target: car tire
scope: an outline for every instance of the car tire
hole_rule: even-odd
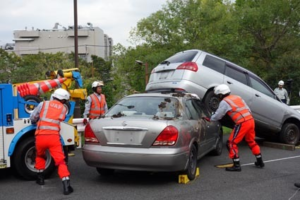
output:
[[[219,130],[219,134],[218,136],[216,145],[215,149],[211,151],[211,155],[216,156],[220,156],[222,154],[223,148],[223,133],[222,129]]]
[[[299,130],[298,126],[292,123],[287,123],[285,124],[284,124],[281,131],[280,132],[280,140],[282,143],[294,145],[298,143],[300,135],[299,134]]]
[[[213,90],[210,90],[206,95],[204,101],[205,106],[207,107],[209,112],[211,113],[216,111],[219,105],[220,101],[219,97],[215,95]]]
[[[18,175],[22,178],[26,180],[32,180],[36,179],[36,169],[34,168],[35,162],[36,153],[35,146],[35,139],[33,136],[27,138],[20,143],[16,148],[13,157],[13,165],[14,169]],[[47,150],[46,157],[47,157],[46,162],[46,169],[45,167],[44,173],[45,177],[49,177],[55,170],[55,168],[54,161],[50,155],[50,154]]]
[[[188,176],[189,180],[194,180],[196,176],[197,164],[197,149],[195,145],[192,145],[191,149],[190,150],[188,164],[187,168],[184,173]]]
[[[112,176],[113,175],[115,170],[113,169],[98,168],[96,168],[97,172],[102,176],[109,177],[107,176]]]

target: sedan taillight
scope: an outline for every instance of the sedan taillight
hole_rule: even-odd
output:
[[[89,123],[85,126],[84,136],[85,134],[85,142],[90,143],[99,143],[99,142],[94,133]]]
[[[177,70],[188,70],[196,72],[198,71],[198,67],[196,63],[194,62],[184,62],[186,63],[182,63],[179,67],[178,65]]]
[[[167,126],[158,136],[153,144],[153,146],[171,146],[175,144],[178,138],[178,131],[176,127],[172,126]]]

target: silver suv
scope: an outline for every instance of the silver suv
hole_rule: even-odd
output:
[[[242,97],[248,104],[252,112],[256,122],[256,128],[257,136],[272,139],[279,139],[282,143],[295,144],[299,141],[300,118],[300,114],[296,111],[280,101],[269,86],[260,78],[252,72],[226,60],[200,50],[194,49],[177,53],[159,64],[152,72],[148,83],[146,87],[146,92],[169,91],[184,91],[197,94],[207,106],[211,112],[216,110],[220,100],[213,94],[213,89],[216,85],[224,83],[230,87],[232,94],[236,94]],[[227,118],[223,121],[224,126],[232,127],[232,122]]]

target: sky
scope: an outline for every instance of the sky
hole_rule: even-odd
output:
[[[168,0],[77,0],[78,25],[87,26],[88,22],[92,23],[94,27],[100,27],[109,37],[113,38],[114,44],[120,43],[124,46],[134,46],[128,42],[130,30],[136,26],[138,21],[149,16],[162,8],[166,4]],[[27,26],[27,30],[46,29],[48,30],[53,28],[56,22],[65,27],[74,26],[74,0],[0,0],[0,45],[7,43],[13,43],[13,34],[14,30],[24,30]]]

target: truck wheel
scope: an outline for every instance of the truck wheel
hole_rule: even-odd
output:
[[[32,95],[28,95],[24,97],[24,100],[28,102],[39,103],[41,102],[41,99],[39,97]],[[35,105],[25,104],[25,111],[28,113],[32,113],[36,106]]]
[[[197,164],[197,149],[195,145],[192,145],[192,146],[190,150],[189,158],[188,162],[188,166],[185,172],[185,175],[186,173],[189,179],[190,180],[194,180],[196,176]]]
[[[292,123],[287,123],[285,124],[284,124],[281,131],[280,132],[280,140],[282,143],[294,145],[299,141],[299,130],[298,126]]]
[[[211,113],[216,111],[219,105],[220,101],[218,97],[218,96],[215,95],[213,90],[212,90],[208,92],[205,97],[204,102],[204,103],[208,109],[209,112]]]
[[[36,169],[34,168],[35,162],[36,153],[35,146],[35,139],[32,135],[32,137],[27,138],[17,145],[13,157],[13,166],[18,175],[22,178],[27,180],[31,180],[36,179]],[[46,160],[46,167],[44,171],[44,173],[45,177],[49,177],[53,172],[55,169],[54,161],[51,157],[49,152],[47,150],[46,155],[47,159]]]

